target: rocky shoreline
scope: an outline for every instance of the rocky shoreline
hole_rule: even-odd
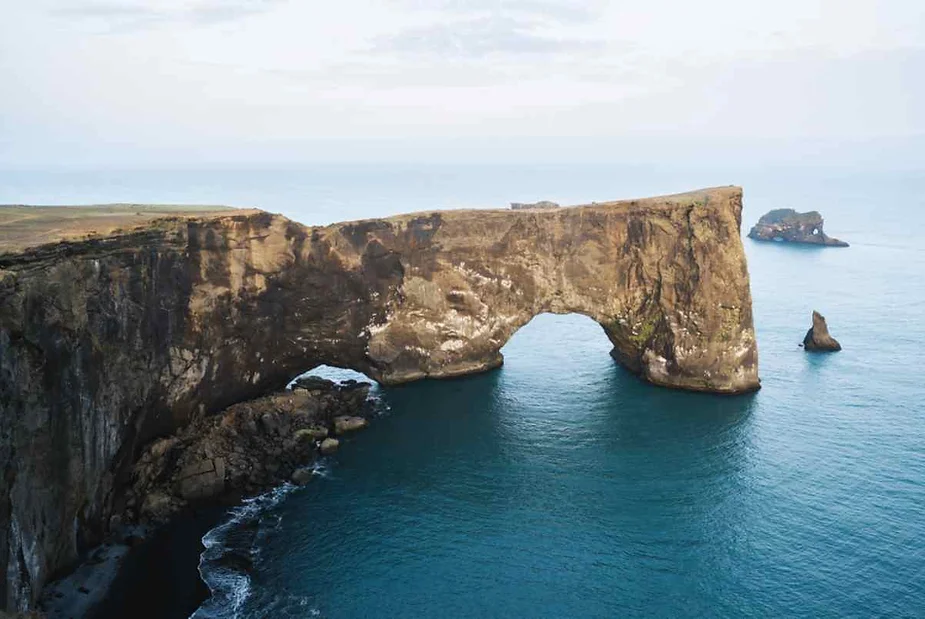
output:
[[[119,605],[108,596],[115,582],[126,578],[123,573],[135,554],[151,553],[150,546],[179,521],[196,521],[193,529],[201,535],[218,524],[224,510],[215,511],[218,506],[230,506],[286,483],[301,485],[311,482],[319,458],[336,450],[345,435],[366,427],[373,412],[369,384],[350,380],[338,383],[315,377],[302,377],[290,389],[233,405],[218,414],[203,416],[171,436],[155,440],[144,449],[132,471],[132,480],[117,501],[118,508],[110,524],[111,535],[103,544],[92,550],[70,575],[46,586],[38,607],[48,619],[110,617]],[[197,568],[199,551],[195,553],[196,563],[185,567]],[[187,538],[191,524],[184,525]],[[195,605],[204,600],[192,598]]]

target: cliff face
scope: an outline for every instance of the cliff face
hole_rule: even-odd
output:
[[[501,365],[500,347],[538,312],[583,313],[600,323],[621,363],[654,384],[729,394],[759,387],[748,275],[740,238],[741,189],[729,187],[660,198],[550,210],[458,211],[428,213],[308,228],[278,216],[257,212],[161,219],[110,237],[56,244],[0,256],[0,564],[6,584],[0,607],[25,609],[46,580],[74,562],[82,549],[100,539],[112,514],[121,511],[126,478],[142,444],[206,414],[284,386],[294,375],[322,363],[356,369],[386,384],[481,371]]]
[[[826,235],[823,230],[824,220],[820,213],[816,211],[799,213],[792,209],[775,209],[762,216],[756,225],[752,227],[748,235],[752,239],[764,241],[780,241],[794,243],[840,247],[847,247],[848,243]]]

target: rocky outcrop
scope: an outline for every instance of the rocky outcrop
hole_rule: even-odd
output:
[[[847,247],[848,243],[828,236],[824,233],[823,228],[824,221],[820,213],[813,211],[805,213],[799,213],[792,209],[777,209],[769,212],[761,217],[757,224],[751,229],[748,235],[752,239],[764,241],[772,241],[818,245],[838,247]]]
[[[647,381],[668,387],[734,394],[759,388],[748,274],[740,238],[741,189],[729,187],[658,198],[547,210],[495,210],[432,212],[309,228],[270,213],[254,212],[164,218],[106,236],[57,243],[0,255],[0,567],[7,587],[0,594],[0,607],[25,609],[44,583],[105,534],[110,516],[121,508],[141,446],[230,405],[282,388],[293,376],[319,364],[353,368],[385,384],[483,371],[502,364],[500,349],[513,333],[540,312],[581,313],[595,319],[613,344],[615,359]],[[191,499],[216,491],[219,478],[229,476],[229,461],[213,457],[189,463],[187,493]]]
[[[335,452],[339,447],[340,443],[339,439],[331,437],[322,440],[319,447],[321,453],[326,455]]]
[[[302,485],[309,479],[310,466],[328,434],[341,434],[367,427],[367,418],[355,414],[364,410],[369,386],[364,384],[336,385],[326,381],[311,391],[300,387],[231,406],[220,414],[198,418],[174,435],[155,441],[144,450],[132,470],[131,483],[124,500],[126,519],[146,524],[167,522],[176,512],[188,506],[252,495],[292,478]]]
[[[806,351],[815,351],[828,352],[841,351],[841,344],[829,334],[827,324],[825,318],[818,311],[813,311],[812,318],[813,326],[807,331],[802,344]]]
[[[337,385],[329,381],[314,379],[312,391],[296,388],[235,405],[218,414],[197,419],[173,435],[155,441],[146,447],[132,471],[131,484],[122,501],[124,510],[111,516],[112,530],[102,545],[91,550],[81,565],[66,577],[45,587],[37,606],[49,617],[95,617],[120,577],[124,562],[130,561],[134,547],[159,543],[158,538],[171,530],[160,525],[189,519],[191,514],[208,514],[211,506],[237,503],[241,496],[266,497],[265,491],[288,481],[297,485],[309,484],[318,472],[319,438],[327,436],[346,412],[369,414],[374,410],[373,401],[366,398],[370,385],[349,383]],[[365,428],[367,418],[353,415],[349,419],[362,419]],[[205,507],[207,511],[187,509]]]

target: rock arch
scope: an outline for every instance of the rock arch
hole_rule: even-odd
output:
[[[502,361],[500,349],[513,333],[539,313],[579,313],[599,322],[614,346],[613,355],[626,367],[656,384],[687,389],[731,393],[758,388],[756,345],[753,332],[748,275],[739,235],[741,189],[723,188],[662,198],[561,209],[502,211],[464,211],[395,218],[364,231],[359,239],[353,227],[349,235],[358,252],[377,247],[376,251],[400,260],[402,280],[374,320],[364,328],[364,359],[353,366],[386,383],[465,374],[498,366]],[[328,229],[335,238],[344,236],[343,228]]]
[[[658,385],[719,393],[745,392],[759,387],[748,274],[740,237],[741,188],[727,187],[657,198],[556,209],[470,210],[423,213],[310,228],[267,213],[211,219],[189,226],[190,298],[183,319],[188,329],[170,351],[170,368],[206,358],[168,381],[170,405],[179,410],[202,405],[208,410],[285,382],[294,372],[319,363],[351,368],[386,384],[461,375],[500,366],[500,349],[513,333],[539,313],[580,313],[598,321],[613,344],[613,354],[625,367]]]

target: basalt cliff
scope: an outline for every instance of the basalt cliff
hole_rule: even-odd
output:
[[[613,357],[645,380],[663,386],[718,393],[741,393],[759,388],[748,274],[740,236],[742,190],[728,187],[664,197],[567,208],[431,212],[311,228],[262,211],[228,211],[205,214],[169,214],[113,231],[94,229],[85,236],[29,248],[15,247],[0,256],[0,567],[6,586],[0,593],[0,609],[28,609],[46,581],[74,563],[82,551],[104,536],[112,515],[120,513],[132,468],[147,443],[227,406],[277,390],[300,373],[322,363],[356,369],[385,384],[479,372],[502,364],[501,348],[514,332],[541,312],[580,313],[595,319],[613,344]]]

